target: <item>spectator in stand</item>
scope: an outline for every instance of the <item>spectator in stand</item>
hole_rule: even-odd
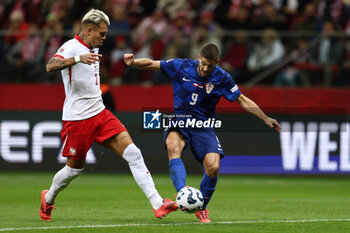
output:
[[[9,16],[11,12],[12,6],[13,8],[13,3],[12,1],[4,0],[0,0],[0,29],[5,29],[8,22]]]
[[[295,25],[291,28],[295,30],[295,31],[308,32],[312,34],[316,34],[317,30],[318,30],[319,22],[317,18],[316,13],[315,5],[311,3],[305,5],[302,15],[296,18],[295,23]]]
[[[127,47],[129,47],[131,43],[131,39],[129,35],[130,25],[126,17],[126,4],[114,4],[110,3],[111,7],[110,12],[110,22],[109,33],[111,36],[107,38],[104,42],[104,46],[101,47],[100,51],[103,56],[103,59],[101,65],[104,68],[110,71],[110,75],[113,81],[117,81],[120,76],[120,72],[123,72],[124,69],[117,71],[117,67],[113,67],[114,62],[119,68],[124,68],[124,64],[120,67],[118,64],[124,63],[125,62],[117,62],[121,59],[117,59],[115,55],[116,54],[112,55],[112,51],[117,52],[123,50]],[[120,41],[121,45],[117,45],[118,41]]]
[[[2,0],[0,0],[0,29],[6,29],[8,26],[9,17],[12,7],[12,1]],[[4,73],[2,71],[6,66],[6,56],[5,52],[6,48],[5,47],[5,43],[4,36],[0,36],[0,73]],[[3,76],[2,79],[0,81],[6,82],[5,78]]]
[[[58,22],[59,20],[62,24],[63,23],[65,29],[71,29],[71,24],[72,20],[70,16],[72,15],[72,13],[71,8],[72,10],[71,2],[64,0],[58,0],[60,1],[56,1],[52,7],[50,13],[54,13],[56,15]],[[77,11],[80,12],[85,12],[81,10],[83,9],[83,6],[82,8]],[[73,1],[73,3],[76,3],[78,1]]]
[[[212,12],[208,11],[203,11],[202,13],[201,11],[200,19],[198,25],[196,26],[192,35],[191,42],[191,52],[190,57],[193,59],[197,58],[198,52],[205,44],[212,43],[217,45],[219,49],[219,51],[222,51],[221,35],[222,33],[220,26],[214,21],[214,16]]]
[[[184,31],[179,30],[178,29],[170,42],[166,47],[165,53],[163,57],[163,59],[171,59],[175,57],[182,58],[186,58],[189,56],[190,52],[191,45],[190,44],[190,39],[187,35],[186,36]],[[152,82],[155,83],[169,83],[172,81],[167,78],[164,77],[166,76],[163,72],[159,71],[154,71],[154,73],[152,77]]]
[[[189,54],[190,48],[190,39],[187,34],[186,36],[184,31],[178,30],[173,37],[171,41],[167,46],[165,55],[165,59],[170,59],[174,57],[183,58],[187,58]]]
[[[111,20],[110,25],[110,31],[123,31],[124,33],[129,30],[130,30],[130,25],[126,17],[126,6],[124,5],[113,5],[112,10]]]
[[[243,83],[248,80],[247,73],[246,68],[247,70],[247,61],[252,48],[252,45],[250,41],[247,36],[247,31],[236,31],[234,38],[230,42],[225,48],[224,51],[227,51],[223,55],[221,62],[221,67],[227,71],[235,79],[237,83]],[[234,54],[234,56],[231,55]]]
[[[212,12],[213,16],[213,20],[220,25],[224,25],[225,21],[225,16],[226,16],[229,9],[230,8],[231,0],[199,0],[198,14],[200,17],[202,12]],[[248,0],[244,0],[246,1]]]
[[[162,58],[165,50],[165,45],[163,41],[161,36],[155,32],[154,32],[153,28],[148,28],[145,32],[145,42],[135,55],[135,57],[145,57],[158,60]],[[131,67],[127,67],[124,74],[122,78],[123,83],[137,83],[141,82],[145,84],[149,84],[151,82],[154,72],[150,70],[148,71],[141,71]]]
[[[208,10],[201,12],[199,21],[199,25],[203,26],[208,29],[210,33],[218,33],[216,32],[220,31],[220,27],[215,20],[214,15],[211,11],[206,11]]]
[[[298,0],[283,0],[281,7],[281,12],[283,13],[285,17],[286,29],[290,30],[292,26],[294,23],[294,21],[298,14],[298,9],[299,5],[300,5]]]
[[[43,43],[44,43],[46,48],[45,49],[44,60],[46,64],[56,52],[62,44],[64,40],[64,32],[63,23],[57,20],[56,14],[52,13],[51,13],[47,16],[46,21],[46,25],[44,25],[44,29],[46,33],[43,39]],[[45,82],[61,82],[61,76],[58,72],[48,73],[44,72],[45,80]]]
[[[71,37],[73,37],[81,31],[81,21],[77,20],[75,20],[72,24],[72,30]]]
[[[344,7],[344,21],[345,21],[343,29],[348,35],[350,32],[350,1],[346,2],[344,1],[343,5]]]
[[[44,36],[43,41],[47,44],[45,54],[45,63],[47,63],[56,52],[63,42],[63,38],[64,30],[63,25],[59,20],[58,22],[56,14],[52,13],[51,13],[47,16],[46,21],[46,23],[43,28],[44,29],[46,33]]]
[[[39,34],[38,28],[36,24],[30,24],[29,35],[26,39],[18,41],[12,48],[10,52],[7,57],[10,68],[10,72],[13,82],[33,82],[42,81],[40,79],[45,71],[45,68],[41,65],[43,61],[44,48],[44,44]]]
[[[232,15],[233,15],[232,18],[236,18],[238,13],[238,11],[241,6],[245,7],[250,10],[251,8],[252,10],[254,0],[231,0],[229,7]]]
[[[149,32],[152,32],[155,36],[159,37],[163,37],[166,31],[168,26],[168,22],[166,18],[162,9],[156,9],[153,14],[153,15],[150,16],[145,18],[135,30],[134,33],[132,41],[133,41],[134,46],[136,46],[136,50],[141,48],[146,42],[148,38],[147,36],[149,36]]]
[[[249,30],[253,29],[253,25],[251,21],[251,18],[248,6],[241,4],[243,5],[238,5],[232,4],[227,15],[225,20],[224,29],[235,31],[240,30]],[[224,35],[223,40],[223,44],[225,48],[227,43],[231,44],[232,42],[232,35]]]
[[[178,33],[180,31],[185,38],[183,39],[188,40],[189,40],[193,31],[192,25],[192,21],[188,13],[189,12],[183,11],[185,10],[182,10],[178,11],[175,17],[170,19],[170,24],[164,38],[165,43],[171,43],[174,38]]]
[[[249,9],[247,6],[241,5],[236,8],[233,4],[233,6],[231,6],[227,15],[225,19],[224,28],[230,30],[249,30],[253,29]]]
[[[32,0],[30,1],[26,0],[22,0],[22,8],[24,12],[26,19],[30,24],[37,24],[40,26],[42,26],[44,24],[45,20],[45,15],[41,13],[41,8],[42,2],[45,0]]]
[[[187,0],[158,0],[157,3],[157,8],[162,9],[164,9],[164,11],[171,20],[175,20],[180,12],[186,12],[186,14],[191,14],[191,10],[189,4]]]
[[[17,9],[18,10],[14,10],[10,15],[8,28],[9,32],[9,33],[5,38],[5,51],[7,51],[14,45],[19,41],[24,39],[27,38],[28,34],[29,24],[25,21],[25,17],[23,12],[21,10]]]
[[[337,27],[342,27],[346,24],[346,20],[344,16],[345,12],[345,8],[342,1],[345,1],[343,0],[318,0],[317,6],[316,7],[317,15],[318,19],[322,22],[327,21],[332,21],[335,25]]]
[[[275,6],[271,3],[265,3],[263,7],[263,11],[261,16],[259,20],[258,27],[259,30],[263,30],[268,28],[272,28],[278,31],[287,29],[286,28],[285,21],[285,17],[276,10]]]
[[[302,0],[304,1],[298,0],[297,15],[302,15],[304,11],[306,5],[312,3],[316,2],[314,1],[316,0]]]
[[[130,47],[129,46],[127,41],[126,36],[120,35],[115,37],[115,47],[113,50],[112,49],[110,63],[111,61],[110,68],[111,84],[112,84],[116,85],[121,84],[122,80],[121,78],[123,74],[125,71],[126,65],[123,59],[124,54],[132,52]]]
[[[263,14],[263,11],[264,5],[268,3],[270,1],[268,0],[252,0],[253,5],[252,6],[250,10],[251,12],[251,20],[253,25],[253,29],[258,30],[259,28],[260,20]]]
[[[323,86],[331,86],[334,82],[334,77],[337,73],[339,69],[339,65],[344,61],[345,55],[345,50],[343,42],[339,38],[333,35],[337,32],[336,26],[335,28],[334,22],[330,21],[324,21],[322,29],[322,37],[321,41],[311,52],[311,64],[315,66],[319,66],[319,70],[323,76]],[[318,82],[322,80],[320,80],[314,80]]]
[[[251,54],[248,59],[248,70],[251,76],[255,75],[260,72],[270,67],[280,61],[281,61],[285,53],[285,49],[278,36],[277,32],[273,29],[265,29],[261,38],[261,42],[255,45]]]
[[[350,41],[348,38],[345,43],[345,59],[341,62],[340,67],[335,84],[338,86],[349,86],[350,84]]]
[[[309,41],[304,37],[298,37],[296,44],[296,48],[290,52],[292,60],[290,64],[280,72],[277,74],[276,79],[274,83],[275,86],[297,86],[301,85],[302,86],[307,87],[311,86],[311,81],[306,71],[303,67],[306,67],[310,60],[310,52],[307,48],[309,45]]]

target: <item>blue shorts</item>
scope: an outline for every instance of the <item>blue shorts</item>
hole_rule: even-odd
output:
[[[169,128],[164,133],[164,142],[166,140],[168,133],[172,131],[176,131],[180,133],[184,138],[186,144],[183,150],[185,150],[191,144],[191,149],[195,157],[198,161],[202,162],[206,154],[211,153],[219,153],[221,158],[224,158],[224,153],[218,138],[213,128]]]

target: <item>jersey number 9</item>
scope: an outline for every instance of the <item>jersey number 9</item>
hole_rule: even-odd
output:
[[[192,93],[192,98],[191,96],[192,100],[190,103],[190,105],[195,105],[198,99],[198,94],[196,93]]]

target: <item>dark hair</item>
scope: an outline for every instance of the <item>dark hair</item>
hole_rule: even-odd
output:
[[[201,49],[200,54],[203,57],[209,60],[216,61],[218,58],[219,60],[219,50],[217,46],[214,44],[211,43],[207,44]]]

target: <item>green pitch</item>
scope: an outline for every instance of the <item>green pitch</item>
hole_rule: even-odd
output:
[[[180,211],[168,215],[164,220],[155,219],[151,206],[145,196],[136,185],[131,175],[101,174],[84,174],[73,181],[67,189],[63,191],[56,201],[57,210],[53,210],[52,222],[42,222],[39,216],[40,195],[41,190],[49,187],[54,173],[23,173],[1,172],[0,177],[0,232],[30,232],[34,233],[49,232],[129,232],[155,233],[174,232],[236,232],[267,233],[271,232],[282,233],[327,233],[346,233],[350,232],[350,177],[306,176],[221,176],[214,197],[208,207],[213,224],[198,224],[197,220],[194,215],[185,214]],[[175,192],[170,179],[167,175],[153,175],[158,190],[163,197],[174,198]],[[201,177],[192,175],[188,179],[188,185],[199,187]]]

